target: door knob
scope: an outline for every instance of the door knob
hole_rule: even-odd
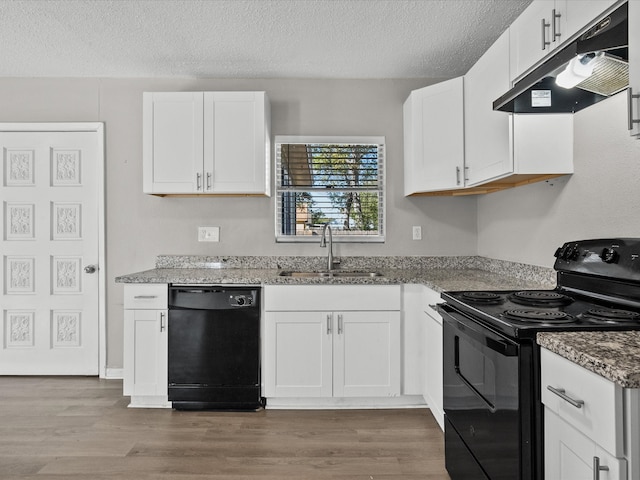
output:
[[[96,265],[89,265],[85,267],[84,268],[84,272],[88,274],[92,274],[96,272],[98,268],[97,267]]]

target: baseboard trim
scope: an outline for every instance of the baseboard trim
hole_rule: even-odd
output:
[[[105,370],[105,374],[104,378],[107,379],[123,379],[123,368],[106,368]]]
[[[409,408],[429,408],[425,403],[424,398],[420,395],[409,395],[397,397],[360,398],[267,398],[267,403],[265,408],[270,409],[386,409]]]

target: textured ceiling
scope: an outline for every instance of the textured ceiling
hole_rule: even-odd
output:
[[[532,0],[60,0],[0,0],[0,76],[41,77],[156,77],[277,78],[426,78],[449,77],[463,74]]]

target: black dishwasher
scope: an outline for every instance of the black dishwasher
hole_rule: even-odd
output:
[[[178,410],[222,409],[255,410],[263,405],[260,388],[260,287],[238,287],[171,285],[169,289],[168,354],[168,398]]]

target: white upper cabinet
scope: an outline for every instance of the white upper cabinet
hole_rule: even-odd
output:
[[[460,188],[464,187],[464,147],[463,76],[451,80],[435,84],[412,92],[404,104],[404,168],[405,195]]]
[[[515,115],[493,110],[493,101],[510,88],[510,69],[509,54],[510,32],[506,31],[469,71],[465,76],[414,91],[404,104],[405,127],[405,195],[417,194],[436,195],[457,195],[489,193],[555,177],[560,175],[573,173],[573,118],[572,114]]]
[[[465,177],[467,186],[473,186],[512,172],[513,168],[509,137],[509,130],[510,115],[492,109],[492,102],[510,88],[509,65],[509,33],[507,30],[465,75],[464,90],[464,128],[465,156]]]
[[[542,179],[560,175],[573,173],[573,114],[537,114],[533,115],[521,114],[511,115],[512,127],[513,171],[526,183],[529,177],[542,176]]]
[[[144,111],[143,156],[143,192],[153,194],[229,194],[270,195],[270,106],[265,92],[145,92],[143,98]]]
[[[629,127],[631,135],[638,137],[640,140],[640,28],[631,28],[628,33],[629,37],[629,113]],[[629,25],[640,26],[640,1],[636,0],[631,0],[628,6],[628,16]]]
[[[569,39],[593,21],[611,5],[615,3],[615,0],[534,0],[530,5],[510,26],[511,40],[511,79],[515,80],[564,42]]]
[[[159,193],[164,194],[201,192],[203,165],[203,92],[186,92],[150,93],[144,92],[143,97],[143,193]]]
[[[558,37],[554,37],[551,28],[553,23],[556,35],[559,31],[559,18],[551,18],[556,4],[555,0],[534,0],[529,6],[510,26],[511,60],[511,80],[516,79],[546,55],[559,44]],[[555,41],[551,41],[553,36]]]
[[[598,19],[599,16],[609,7],[614,4],[618,0],[564,0],[562,1],[556,1],[556,4],[562,4],[561,10],[563,17],[561,42],[564,42]]]
[[[207,193],[225,193],[270,194],[270,177],[269,173],[270,143],[269,120],[270,116],[268,100],[264,92],[204,92],[204,161],[205,167],[204,188]]]

